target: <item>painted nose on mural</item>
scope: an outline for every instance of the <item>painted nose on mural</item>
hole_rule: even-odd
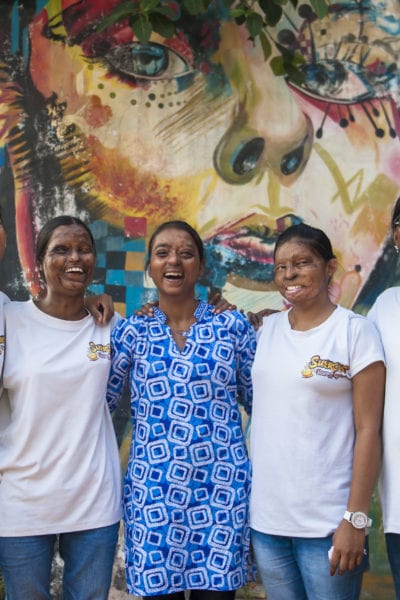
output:
[[[239,117],[235,121],[221,139],[216,148],[214,155],[214,167],[222,179],[230,184],[238,185],[248,183],[268,169],[272,171],[279,179],[283,185],[290,185],[300,175],[308,161],[312,149],[313,129],[310,120],[303,115],[302,127],[293,132],[293,136],[274,136],[270,139],[266,136],[262,136]]]
[[[245,184],[252,180],[262,169],[265,145],[265,140],[255,131],[244,123],[242,118],[238,117],[221,139],[216,148],[214,154],[214,165],[216,170],[222,179],[228,183],[233,184]]]

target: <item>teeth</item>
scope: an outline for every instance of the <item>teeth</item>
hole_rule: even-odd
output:
[[[169,272],[165,273],[165,276],[168,277],[178,278],[182,276],[181,273],[172,272]]]
[[[68,273],[72,272],[83,273],[83,269],[79,267],[71,267],[67,269],[66,270],[67,274]]]
[[[302,287],[298,285],[296,286],[288,286],[286,287],[287,291],[294,291],[301,288]]]

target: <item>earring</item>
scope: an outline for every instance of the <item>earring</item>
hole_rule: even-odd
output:
[[[397,256],[400,252],[400,251],[399,247],[395,244],[394,245],[394,246]]]

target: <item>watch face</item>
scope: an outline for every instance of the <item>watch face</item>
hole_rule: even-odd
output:
[[[367,517],[364,513],[360,512],[354,512],[352,518],[352,522],[354,526],[355,527],[360,529],[366,527],[367,523]]]

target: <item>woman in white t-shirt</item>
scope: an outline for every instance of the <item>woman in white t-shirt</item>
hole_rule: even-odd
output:
[[[4,305],[9,302],[9,298],[2,292],[0,290],[0,374],[2,373],[4,357],[4,322],[3,315]],[[6,245],[6,234],[0,210],[0,262],[2,259],[5,251]],[[2,411],[1,402],[0,403],[0,427],[1,425]],[[0,392],[1,390],[1,384],[0,386]]]
[[[329,240],[321,230],[302,224],[290,227],[278,239],[275,250],[275,282],[279,291],[291,306],[290,310],[267,317],[258,333],[256,353],[252,372],[254,393],[250,443],[253,475],[250,511],[253,546],[259,570],[269,600],[354,600],[359,597],[363,573],[368,563],[366,536],[370,522],[367,513],[380,461],[381,445],[381,423],[385,372],[383,352],[376,330],[367,319],[332,303],[329,294],[329,283],[338,265]]]
[[[368,316],[375,324],[380,334],[385,354],[387,372],[385,394],[385,406],[383,424],[383,450],[382,467],[379,484],[379,489],[382,508],[384,529],[388,556],[396,592],[396,598],[400,600],[400,471],[399,467],[400,449],[400,404],[399,399],[400,379],[399,356],[400,321],[400,285],[386,290],[378,297],[370,311]],[[400,246],[400,198],[398,198],[392,213],[391,228],[395,249],[398,255]]]
[[[115,316],[107,325],[99,326],[84,305],[84,293],[92,279],[95,263],[95,247],[91,232],[81,220],[66,215],[50,220],[39,232],[35,257],[47,291],[40,299],[23,302],[11,302],[5,306],[6,359],[4,365],[4,386],[8,391],[10,419],[0,427],[0,563],[8,597],[14,600],[50,599],[50,572],[56,537],[64,563],[63,600],[104,600],[108,598],[119,521],[121,516],[121,488],[119,455],[111,418],[105,399],[110,362],[110,331],[119,317]]]

